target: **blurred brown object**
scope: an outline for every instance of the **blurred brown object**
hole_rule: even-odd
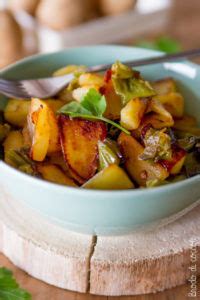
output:
[[[100,9],[103,14],[108,15],[116,15],[126,11],[132,8],[133,8],[136,3],[136,0],[103,0],[99,0]]]
[[[89,0],[51,0],[41,0],[38,6],[37,10],[36,15],[40,23],[52,29],[57,30],[62,30],[79,24],[85,21],[94,15],[94,8],[97,1]]]
[[[9,3],[9,8],[14,11],[18,11],[23,10],[32,15],[34,15],[36,11],[37,5],[39,4],[40,0],[10,0]]]
[[[8,10],[0,10],[0,38],[1,42],[0,53],[0,68],[1,68],[23,57],[24,52],[23,49],[23,36],[22,31],[20,27],[16,21],[12,13]]]

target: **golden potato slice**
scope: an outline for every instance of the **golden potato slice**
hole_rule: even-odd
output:
[[[102,75],[98,74],[88,73],[83,73],[85,74],[81,74],[78,80],[78,82],[81,87],[88,86],[95,86],[100,87],[104,85],[104,77]]]
[[[151,83],[152,86],[157,93],[159,95],[163,95],[175,92],[177,91],[176,84],[175,80],[172,78],[164,78],[166,79],[162,79]]]
[[[28,128],[29,130],[32,143],[30,151],[30,156],[33,160],[38,161],[43,161],[46,157],[49,146],[50,134],[50,126],[48,118],[49,114],[49,110],[47,105],[45,102],[35,98],[33,99],[32,99],[30,111],[28,117]]]
[[[179,118],[183,116],[184,110],[184,100],[181,94],[173,92],[171,92],[171,93],[163,95],[158,95],[153,98],[157,100],[162,104],[163,104],[166,110],[174,117],[175,117]]]
[[[178,130],[192,134],[198,136],[200,136],[200,128],[196,126],[198,126],[198,124],[196,118],[192,116],[184,115],[182,118],[178,119],[176,119],[174,124],[173,127],[174,128]]]
[[[165,108],[161,103],[154,98],[155,99],[151,99],[148,103],[148,105],[147,112],[150,114],[145,115],[142,122],[143,126],[150,124],[155,128],[157,129],[161,129],[165,127],[171,127],[174,125],[174,121],[172,116]]]
[[[82,186],[83,188],[92,189],[112,190],[133,189],[134,185],[124,170],[117,165],[116,164],[112,164],[102,170],[93,177]]]
[[[38,161],[42,161],[45,159],[46,155],[50,153],[59,151],[60,149],[59,134],[59,130],[56,117],[54,113],[51,109],[46,102],[36,98],[34,98],[31,102],[30,110],[28,116],[28,127],[29,135],[31,139],[31,146],[30,155],[33,160]]]
[[[3,144],[4,148],[4,158],[5,162],[13,166],[14,166],[11,160],[9,159],[8,154],[10,150],[19,150],[24,146],[24,142],[22,133],[19,131],[11,131],[8,135]]]
[[[137,99],[130,100],[126,105],[121,111],[121,122],[120,122],[123,127],[129,130],[133,130],[138,128],[144,115],[147,105],[147,101],[146,99],[142,99],[136,98]]]
[[[64,101],[62,101],[58,99],[47,99],[49,100],[45,100],[45,101],[47,104],[51,109],[55,114],[60,108],[66,104],[66,102]]]
[[[58,121],[54,113],[50,108],[48,111],[48,120],[50,127],[50,136],[48,149],[47,153],[49,154],[53,152],[57,152],[61,150],[60,139],[58,123]]]
[[[65,174],[62,169],[55,165],[51,164],[38,164],[37,169],[37,170],[42,176],[42,178],[46,180],[51,182],[60,184],[70,186],[76,187],[77,186],[72,179]]]
[[[63,154],[61,151],[60,152],[56,152],[52,153],[48,156],[48,163],[51,164],[59,166],[64,172],[66,175],[70,176],[70,173],[69,168],[64,159]]]
[[[63,154],[68,165],[71,171],[72,175],[79,183],[83,183],[92,177],[93,177],[98,167],[98,142],[99,140],[103,141],[106,137],[107,132],[106,129],[106,125],[102,122],[99,121],[95,122],[90,121],[77,118],[71,119],[69,117],[61,115],[59,118],[59,122],[61,130],[61,143]]]
[[[118,140],[122,153],[125,159],[125,167],[127,171],[133,180],[135,180],[139,185],[144,186],[146,185],[146,181],[149,180],[155,179],[164,180],[169,176],[169,174],[165,168],[158,163],[152,163],[148,161],[141,160],[140,157],[144,150],[143,146],[138,142],[137,143],[136,139],[131,136],[126,135],[125,133],[121,133]]]
[[[4,116],[5,120],[11,124],[19,127],[23,127],[26,123],[27,117],[29,111],[30,105],[31,102],[27,100],[17,99],[11,99],[9,100],[4,112]]]

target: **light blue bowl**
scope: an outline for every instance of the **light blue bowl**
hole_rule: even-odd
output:
[[[142,225],[151,223],[171,216],[185,209],[196,202],[200,197],[200,175],[178,183],[152,189],[117,191],[86,190],[61,186],[43,181],[26,175],[15,170],[4,163],[0,161],[0,188],[17,201],[21,200],[30,207],[36,210],[48,219],[58,223],[67,228],[77,231],[95,234],[116,234],[127,233]],[[38,77],[50,75],[55,70],[67,64],[79,64],[92,65],[104,63],[111,63],[117,60],[124,61],[158,55],[159,53],[153,51],[130,47],[110,46],[95,46],[70,49],[57,53],[35,56],[24,60],[2,71],[1,77],[13,79]],[[200,92],[199,88],[200,82],[200,69],[197,65],[187,62],[181,62],[179,63],[169,63],[139,68],[146,79],[154,80],[170,76],[174,77],[178,82],[180,90],[184,94],[186,102],[186,109],[188,113],[194,115],[200,122]]]

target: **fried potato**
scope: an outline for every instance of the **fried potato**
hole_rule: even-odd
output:
[[[124,170],[117,165],[116,164],[112,164],[102,170],[93,177],[82,186],[84,188],[90,189],[115,190],[130,189],[134,188],[134,185]]]
[[[138,128],[144,115],[147,105],[147,101],[146,99],[142,99],[136,98],[137,99],[130,100],[126,105],[121,111],[121,122],[120,122],[122,126],[129,130],[133,130]]]
[[[61,150],[60,139],[58,123],[57,119],[54,113],[50,108],[48,111],[48,120],[50,127],[50,136],[48,150],[47,152],[48,154],[60,151]]]
[[[151,99],[149,102],[147,112],[150,113],[143,117],[143,126],[147,124],[151,124],[154,128],[159,129],[166,127],[171,127],[174,125],[174,121],[172,116],[164,107],[160,102],[155,99]]]
[[[95,122],[90,121],[77,118],[71,119],[69,117],[61,115],[59,118],[59,123],[61,130],[61,143],[63,154],[68,165],[71,171],[72,175],[79,183],[83,183],[92,177],[93,177],[98,167],[98,142],[99,140],[103,141],[106,137],[107,132],[106,129],[106,125],[102,122],[99,121]]]
[[[13,166],[14,166],[11,160],[9,159],[8,154],[10,150],[19,150],[24,146],[24,142],[22,133],[19,131],[11,131],[8,135],[3,144],[4,148],[4,158],[5,162]]]
[[[59,130],[56,117],[55,117],[54,113],[51,109],[46,102],[39,99],[34,98],[31,102],[31,107],[28,116],[28,126],[29,134],[32,143],[30,153],[31,158],[36,161],[43,161],[47,154],[58,151],[60,150],[59,135]]]
[[[65,174],[62,169],[55,165],[51,164],[38,164],[37,169],[37,171],[41,174],[42,178],[48,181],[59,184],[63,185],[76,187],[77,186],[72,179]]]
[[[200,127],[199,129],[198,124],[196,118],[192,116],[184,115],[182,118],[178,119],[176,119],[173,128],[174,128],[181,131],[189,133],[196,136],[200,136]]]
[[[45,103],[49,104],[48,105],[55,114],[60,108],[66,104],[66,102],[64,101],[62,101],[58,99],[47,99],[49,100],[45,100]]]
[[[157,93],[159,95],[164,95],[175,92],[177,91],[176,84],[175,80],[174,79],[169,77],[169,78],[162,79],[154,82],[151,82],[151,84],[154,89]]]
[[[64,159],[63,154],[61,151],[60,152],[56,152],[52,153],[48,156],[48,163],[51,164],[59,166],[64,172],[66,175],[70,176],[70,173],[69,168]]]
[[[173,151],[172,158],[168,160],[162,160],[161,163],[168,171],[170,174],[175,175],[179,174],[184,164],[186,157],[186,151],[184,149],[180,148],[174,148]]]
[[[140,157],[144,150],[143,146],[138,142],[137,143],[136,139],[131,136],[126,135],[125,133],[121,133],[118,140],[119,146],[120,144],[121,151],[125,159],[125,167],[128,173],[134,181],[135,180],[139,185],[144,186],[146,186],[146,181],[149,180],[155,179],[164,180],[169,176],[169,174],[165,168],[158,163],[152,163],[148,161],[141,160]]]
[[[27,117],[31,102],[27,100],[17,99],[11,99],[9,100],[4,112],[4,117],[6,121],[15,126],[22,127],[26,124]]]
[[[184,110],[184,100],[181,94],[175,92],[171,92],[171,93],[163,95],[158,95],[153,98],[157,100],[162,104],[163,104],[166,110],[174,117],[175,117],[179,118],[183,116]]]
[[[102,75],[98,74],[88,73],[83,73],[85,74],[81,74],[78,80],[78,82],[81,87],[88,86],[95,86],[100,87],[104,85],[104,77]]]
[[[38,161],[43,161],[46,157],[49,145],[50,135],[50,125],[48,119],[48,107],[46,103],[45,102],[35,98],[33,100],[32,98],[30,110],[28,116],[28,127],[32,143],[30,151],[30,156],[33,160]]]

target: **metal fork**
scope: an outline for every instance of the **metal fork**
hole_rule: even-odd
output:
[[[0,93],[1,93],[9,97],[20,98],[18,99],[25,98],[30,98],[35,97],[44,99],[49,98],[55,95],[60,91],[66,87],[74,78],[74,74],[69,74],[63,76],[46,78],[38,79],[11,81],[13,80],[0,79]],[[123,63],[131,67],[137,67],[141,66],[154,64],[179,60],[191,57],[200,56],[200,49],[195,49],[189,51],[181,52],[174,54],[161,55],[161,56],[146,59],[127,61]],[[105,71],[111,68],[112,64],[105,64],[89,67],[88,67],[86,71],[92,73],[98,72]]]

